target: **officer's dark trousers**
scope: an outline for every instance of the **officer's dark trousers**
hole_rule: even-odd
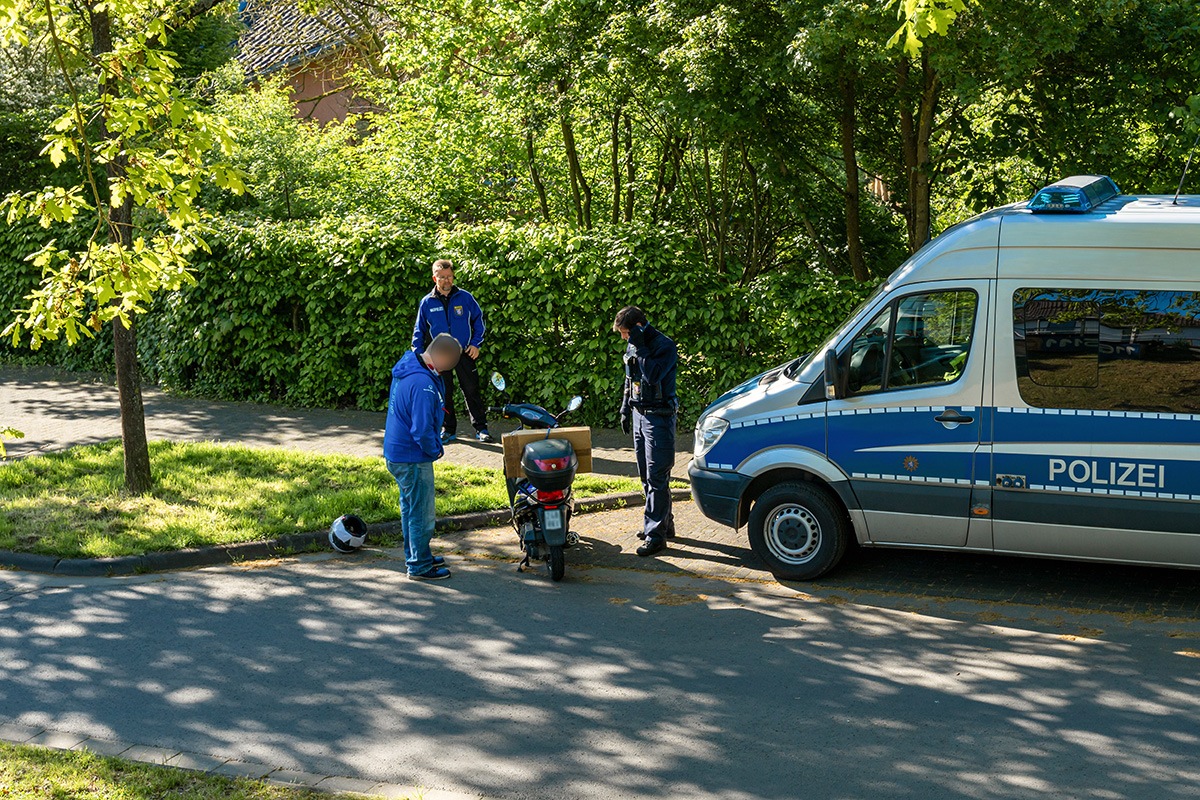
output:
[[[456,374],[462,388],[472,425],[478,431],[487,430],[486,408],[480,395],[479,377],[475,360],[463,353],[454,371],[441,372],[444,388],[444,407],[445,411],[444,426],[445,433],[454,435],[457,431],[457,419],[455,407],[455,378]]]
[[[644,413],[634,408],[633,415],[634,440],[640,477],[643,484],[646,501],[644,517],[644,531],[646,540],[663,539],[675,530],[671,502],[670,478],[675,459],[676,413],[664,414]]]

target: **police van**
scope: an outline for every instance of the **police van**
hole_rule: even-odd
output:
[[[1200,197],[1126,196],[1105,176],[1075,176],[1044,188],[1032,200],[996,209],[949,229],[907,261],[816,351],[726,392],[704,412],[697,426],[690,475],[693,498],[705,516],[733,527],[747,526],[751,546],[779,579],[813,579],[834,568],[853,539],[863,546],[929,548],[1187,567],[1200,567]]]

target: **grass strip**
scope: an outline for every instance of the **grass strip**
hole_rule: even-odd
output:
[[[355,513],[369,523],[398,519],[398,487],[381,459],[206,443],[151,442],[150,453],[155,483],[151,494],[133,497],[123,491],[122,451],[119,441],[80,447],[0,465],[0,548],[70,558],[112,557],[269,539],[286,534],[321,530],[342,514]],[[507,493],[501,470],[438,463],[436,470],[436,506],[438,517],[507,507]],[[576,479],[575,490],[579,498],[618,492],[640,491],[640,482],[631,478],[585,474]]]
[[[86,751],[64,751],[0,743],[0,796],[8,800],[45,800],[49,798],[69,798],[73,800],[261,800],[333,800],[350,797],[307,789],[283,787],[256,780],[216,776],[102,756]]]

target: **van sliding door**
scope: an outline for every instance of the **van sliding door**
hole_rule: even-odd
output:
[[[1183,284],[1025,278],[1005,280],[998,285],[995,416],[993,455],[993,536],[996,551],[1165,564],[1200,565],[1200,309],[1200,291]],[[1132,265],[1147,256],[1131,253],[1126,257]],[[1152,256],[1164,264],[1171,252]]]

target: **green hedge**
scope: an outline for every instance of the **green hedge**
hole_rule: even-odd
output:
[[[620,231],[585,234],[573,229],[499,223],[460,229],[442,236],[444,250],[458,260],[463,285],[469,285],[489,314],[490,366],[502,369],[520,394],[553,407],[577,391],[589,399],[589,422],[615,424],[623,377],[620,358],[625,345],[610,328],[617,309],[629,303],[643,307],[653,323],[677,341],[681,354],[679,388],[683,419],[690,421],[722,390],[770,366],[814,347],[864,294],[856,284],[813,273],[774,278],[749,288],[738,288],[728,277],[713,273],[704,263],[691,237],[675,229],[633,225]]]
[[[169,387],[216,398],[282,402],[290,405],[385,407],[391,366],[408,347],[418,298],[432,287],[428,265],[439,255],[456,259],[459,284],[473,292],[485,310],[488,332],[480,363],[481,373],[504,372],[514,396],[558,408],[574,392],[588,401],[576,419],[592,424],[614,424],[620,395],[622,342],[610,329],[616,309],[631,302],[645,308],[653,323],[677,340],[681,351],[680,395],[684,421],[691,421],[716,394],[752,374],[810,349],[859,301],[866,287],[819,272],[797,271],[770,276],[747,288],[707,267],[689,235],[676,229],[638,225],[588,234],[568,227],[501,223],[464,227],[438,234],[370,219],[279,222],[222,218],[209,238],[213,252],[195,263],[196,284],[162,298],[140,322],[140,350],[147,375]],[[3,347],[0,357],[41,361],[75,369],[103,369],[112,357],[108,335],[68,350],[56,342],[33,356]],[[6,293],[1,299],[12,308],[38,277],[23,263],[1,260]]]
[[[223,219],[209,238],[212,253],[194,264],[197,283],[165,298],[143,328],[143,359],[154,363],[160,381],[165,385],[221,399],[271,400],[299,406],[355,405],[375,409],[385,405],[391,365],[409,345],[417,298],[431,283],[427,274],[435,247],[431,234],[366,220],[330,220],[320,223],[260,221],[250,224]]]
[[[10,310],[27,307],[25,297],[38,283],[42,273],[24,257],[37,251],[52,237],[61,248],[79,249],[85,244],[89,232],[82,226],[61,226],[52,232],[44,229],[34,222],[24,222],[9,226],[0,219],[0,330],[7,328],[12,317]],[[39,350],[31,352],[27,347],[12,349],[9,337],[0,337],[0,359],[12,363],[50,364],[77,371],[112,372],[113,356],[111,333],[107,330],[93,339],[84,340],[69,348],[64,341],[44,343]]]

